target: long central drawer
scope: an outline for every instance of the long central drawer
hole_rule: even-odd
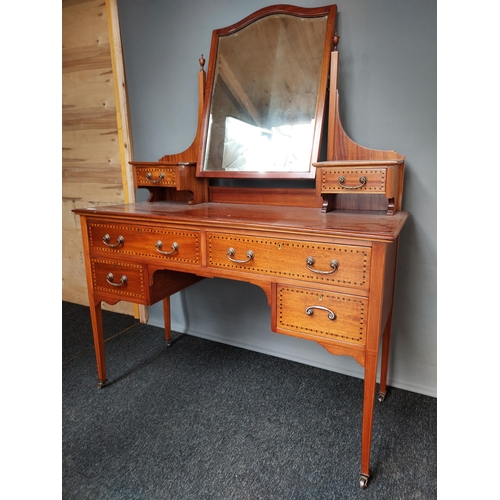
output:
[[[312,283],[326,283],[339,286],[363,289],[368,289],[369,273],[371,254],[371,248],[350,245],[330,244],[308,241],[299,241],[276,238],[264,238],[242,235],[207,232],[208,254],[208,265],[212,267],[243,271],[257,274],[302,280]]]

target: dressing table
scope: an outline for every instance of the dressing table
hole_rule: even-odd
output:
[[[393,151],[374,150],[358,145],[345,134],[340,121],[338,99],[339,36],[335,30],[336,5],[314,8],[279,5],[259,10],[234,25],[213,32],[207,76],[204,71],[205,59],[200,58],[198,128],[194,141],[187,150],[152,161],[133,162],[135,187],[149,189],[149,199],[145,202],[74,210],[80,217],[99,386],[106,386],[106,368],[100,303],[114,304],[121,300],[149,306],[162,300],[165,320],[165,340],[170,345],[170,296],[203,279],[217,277],[253,283],[265,291],[271,311],[271,331],[316,342],[332,354],[353,357],[364,369],[364,391],[362,429],[360,487],[368,486],[373,411],[376,394],[377,363],[382,356],[378,401],[383,402],[387,392],[387,373],[399,235],[409,213],[402,211],[404,157]]]

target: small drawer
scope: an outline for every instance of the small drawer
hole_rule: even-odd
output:
[[[89,221],[88,226],[89,241],[91,252],[99,252],[114,253],[121,255],[139,256],[182,263],[199,264],[199,233],[195,231],[172,230],[167,228],[143,227],[131,227],[119,224],[95,222]]]
[[[356,288],[367,290],[369,285],[369,275],[371,256],[371,249],[367,247],[270,238],[259,238],[233,234],[213,233],[207,233],[208,251],[208,266],[222,268],[285,278],[303,280],[312,283],[323,283],[345,287]]]
[[[93,286],[94,292],[100,292],[111,293],[125,299],[139,299],[144,300],[146,297],[146,286],[144,276],[144,270],[142,265],[131,263],[118,262],[110,260],[91,259],[91,267]]]
[[[321,194],[334,193],[380,194],[385,194],[387,198],[392,196],[392,190],[393,182],[388,182],[388,176],[392,171],[388,172],[388,168],[380,168],[352,167],[348,168],[340,167],[322,167],[320,170]]]
[[[176,171],[174,166],[143,166],[139,167],[135,166],[135,176],[136,186],[146,187],[157,186],[176,187]]]
[[[297,332],[303,336],[311,336],[364,346],[366,342],[366,323],[368,308],[368,299],[344,294],[326,292],[318,290],[278,285],[276,301],[276,330],[281,333]]]

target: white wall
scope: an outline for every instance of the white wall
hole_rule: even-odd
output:
[[[363,146],[378,149],[392,149],[406,156],[404,207],[411,214],[401,236],[389,381],[389,385],[437,397],[436,238],[436,2],[429,0],[337,0],[339,33],[341,113],[344,128],[350,137]],[[150,0],[146,1],[118,0],[129,95],[135,160],[154,161],[166,154],[181,152],[190,145],[195,135],[197,115],[197,84],[198,60],[201,54],[208,60],[212,30],[232,24],[259,8],[281,2],[238,0]],[[273,333],[270,329],[270,310],[263,290],[249,284],[218,279],[203,281],[172,297],[172,325],[174,330],[197,335],[352,375],[362,377],[362,369],[352,358],[332,356],[315,343]],[[150,308],[150,324],[163,326],[162,307],[158,304]],[[306,7],[324,5],[330,2],[303,0],[285,2]]]

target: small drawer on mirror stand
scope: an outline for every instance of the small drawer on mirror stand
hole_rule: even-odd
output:
[[[176,187],[176,174],[174,166],[158,165],[148,165],[144,166],[136,166],[134,170],[135,187],[152,187],[156,186],[171,187]]]
[[[316,194],[323,197],[324,202],[322,211],[327,212],[333,209],[336,205],[343,209],[386,210],[388,215],[393,215],[396,211],[401,210],[401,190],[403,178],[404,162],[399,160],[368,160],[364,161],[329,161],[312,164],[317,168],[316,177]],[[357,199],[356,195],[367,196],[371,195],[373,201]],[[336,203],[332,195],[342,195],[344,198]],[[351,202],[347,199],[346,195],[351,195]]]
[[[206,179],[198,179],[196,176],[196,162],[183,162],[159,161],[157,162],[130,162],[134,170],[134,184],[136,188],[145,188],[149,190],[150,194],[148,201],[184,201],[190,204],[196,204],[205,201],[208,183]]]

